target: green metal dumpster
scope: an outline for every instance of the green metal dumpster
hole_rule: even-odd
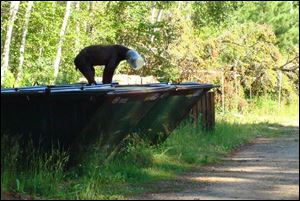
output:
[[[186,118],[189,112],[194,105],[201,97],[204,93],[215,87],[214,85],[210,84],[202,84],[196,83],[190,82],[192,83],[174,84],[169,85],[175,87],[158,100],[148,113],[142,118],[137,127],[136,131],[141,135],[147,139],[151,141],[152,144],[156,144],[161,142],[166,139],[171,132],[175,129],[184,118]],[[154,86],[155,84],[150,85]]]
[[[158,84],[136,85],[129,85],[107,84],[89,86],[82,84],[76,84],[52,86],[40,86],[16,88],[1,88],[1,135],[20,136],[24,142],[32,139],[34,145],[47,150],[51,149],[53,145],[59,145],[65,149],[69,149],[71,153],[76,155],[82,147],[87,147],[95,143],[109,152],[119,145],[131,132],[139,132],[153,143],[157,143],[165,139],[187,114],[204,93],[214,87],[214,85],[193,83],[178,84],[156,83]]]
[[[103,85],[96,88],[91,86],[77,85],[66,85],[64,86],[41,86],[6,89],[1,89],[1,135],[6,134],[6,135],[15,136],[19,135],[23,141],[27,141],[31,139],[35,145],[47,149],[59,143],[63,147],[69,146],[80,130],[84,128],[87,122],[89,122],[95,112],[104,102],[105,97],[107,93],[112,90],[111,86]]]
[[[79,140],[75,140],[82,143],[85,145],[93,143],[96,139],[101,147],[105,147],[108,152],[112,151],[121,141],[127,137],[130,132],[134,130],[140,119],[146,115],[158,99],[169,91],[173,87],[166,85],[161,85],[149,86],[145,85],[133,86],[129,86],[115,85],[112,91],[108,92],[106,96],[105,101],[102,106],[98,108],[95,114],[79,136]]]
[[[87,146],[96,142],[100,141],[101,146],[106,146],[111,150],[123,140],[136,125],[142,117],[146,114],[161,95],[168,91],[172,87],[167,85],[153,86],[123,86],[114,84],[112,85],[96,85],[92,86],[78,85],[44,86],[40,86],[19,88],[1,89],[1,134],[16,135],[20,135],[24,141],[33,139],[34,145],[48,149],[57,144],[66,149],[71,148],[74,152],[80,145]]]

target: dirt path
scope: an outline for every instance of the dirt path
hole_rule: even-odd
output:
[[[283,199],[299,199],[299,127],[295,127],[288,135],[277,138],[257,138],[253,144],[245,146],[235,153],[230,157],[226,158],[220,163],[216,165],[203,168],[196,172],[184,174],[174,181],[163,182],[149,186],[153,193],[146,193],[136,199],[166,199],[171,200],[186,199],[190,200],[221,199],[274,199],[278,200]]]

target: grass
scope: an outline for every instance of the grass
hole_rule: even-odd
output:
[[[10,193],[21,195],[29,195],[35,198],[58,199],[124,199],[128,196],[137,195],[147,190],[146,184],[168,179],[174,179],[178,174],[206,164],[217,162],[221,158],[227,155],[235,149],[259,136],[276,137],[286,133],[286,129],[298,125],[299,115],[299,104],[297,103],[283,106],[279,108],[276,102],[269,99],[256,99],[246,112],[242,114],[233,112],[224,114],[217,114],[217,122],[214,131],[205,131],[188,121],[181,124],[170,136],[165,142],[157,146],[151,146],[134,134],[128,139],[126,148],[122,149],[119,153],[109,160],[105,160],[97,146],[92,147],[86,155],[87,157],[74,169],[65,169],[69,155],[60,149],[53,149],[52,153],[45,154],[33,149],[30,144],[21,149],[16,139],[10,139],[5,136],[1,137],[1,198],[6,196]],[[25,165],[22,161],[26,161]]]

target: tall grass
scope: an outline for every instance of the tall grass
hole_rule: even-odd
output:
[[[27,193],[39,196],[43,196],[45,197],[52,196],[57,193],[61,182],[64,176],[63,170],[68,160],[68,154],[58,148],[53,148],[50,153],[45,153],[34,147],[31,141],[25,144],[20,143],[20,139],[16,138],[11,138],[6,135],[1,135],[1,192]]]
[[[68,159],[68,153],[58,149],[53,149],[51,153],[40,153],[29,145],[22,148],[15,140],[4,137],[1,141],[1,192],[17,192],[45,198],[72,199],[123,199],[127,196],[137,194],[144,191],[143,184],[162,180],[175,178],[178,173],[206,164],[216,162],[233,150],[258,136],[276,136],[288,132],[285,128],[289,128],[296,125],[299,118],[299,103],[285,105],[279,108],[276,100],[264,98],[254,100],[243,114],[234,112],[223,114],[217,114],[216,128],[212,131],[202,131],[200,123],[196,125],[188,120],[182,123],[168,138],[164,143],[154,146],[140,138],[137,133],[131,135],[127,140],[123,142],[126,146],[119,150],[117,154],[112,157],[106,158],[104,152],[95,145],[86,152],[84,159],[79,165],[72,169],[64,169]]]

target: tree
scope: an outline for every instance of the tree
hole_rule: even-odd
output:
[[[71,12],[71,1],[67,1],[65,13],[63,21],[60,32],[58,45],[56,57],[54,64],[54,75],[55,79],[56,79],[58,75],[60,62],[62,54],[62,47],[64,39],[65,32],[67,27],[68,20]]]
[[[282,49],[286,50],[293,45],[299,44],[299,1],[281,1],[271,2],[265,1],[261,2],[247,2],[236,14],[237,22],[241,23],[249,21],[253,21],[260,24],[267,24],[271,25],[278,39],[278,44]]]
[[[243,5],[243,2],[229,1],[195,1],[192,6],[193,12],[192,17],[194,25],[197,28],[201,28],[207,26],[217,26],[224,25],[233,15],[235,10],[236,10]]]
[[[23,68],[24,58],[25,50],[26,38],[28,27],[29,20],[31,12],[32,7],[34,2],[33,1],[29,1],[27,7],[25,15],[25,21],[23,26],[22,37],[20,49],[20,54],[18,70],[17,74],[16,83],[18,85],[22,77],[23,73]]]
[[[80,18],[76,19],[76,23],[75,27],[76,25],[75,29],[77,36],[76,34],[75,43],[75,47],[76,53],[79,49],[80,45],[80,21],[79,19]],[[77,14],[78,13],[80,12],[80,1],[78,1],[75,6]]]
[[[10,46],[12,35],[14,23],[16,18],[19,7],[20,1],[11,1],[10,8],[10,13],[7,28],[6,38],[3,53],[3,59],[1,63],[1,86],[4,80],[6,78],[4,77],[6,72],[9,68],[9,60]]]
[[[74,59],[80,48],[93,44],[122,44],[138,51],[146,61],[146,66],[137,72],[132,70],[126,62],[121,62],[116,73],[129,74],[138,74],[142,76],[152,75],[161,81],[181,82],[186,81],[211,82],[221,84],[223,74],[223,91],[227,94],[238,94],[238,96],[252,97],[267,94],[277,94],[279,87],[275,84],[280,81],[281,98],[282,102],[294,89],[298,89],[299,78],[298,35],[299,37],[298,2],[211,2],[207,1],[195,2],[173,2],[163,1],[141,2],[137,1],[67,2],[60,1],[48,2],[35,2],[33,10],[29,11],[29,2],[21,2],[17,17],[12,27],[11,1],[3,1],[1,5],[1,44],[2,64],[8,61],[4,59],[4,55],[9,55],[9,68],[2,68],[0,72],[7,71],[7,81],[2,86],[12,86],[15,76],[20,86],[27,86],[35,83],[44,84],[50,84],[55,80],[55,84],[77,82],[81,74],[74,69]],[[96,68],[96,74],[101,75],[104,68]],[[10,47],[8,52],[8,39],[7,35],[11,37]],[[225,100],[225,108],[230,108],[227,104],[233,102]],[[275,73],[282,70],[281,78]],[[73,5],[76,12],[71,11]],[[230,98],[225,95],[224,99]]]

